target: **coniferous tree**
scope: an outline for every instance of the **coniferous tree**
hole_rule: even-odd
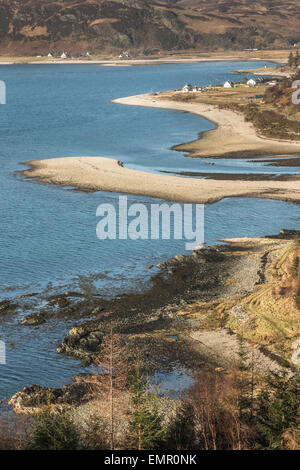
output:
[[[287,373],[279,374],[272,373],[267,379],[266,386],[259,396],[259,408],[257,416],[258,425],[261,435],[261,440],[260,447],[265,449],[278,450],[285,448],[284,439],[284,433],[288,430],[299,430],[300,416],[299,374],[289,378]]]
[[[61,413],[53,412],[49,405],[45,410],[39,413],[35,416],[32,424],[30,449],[35,450],[77,450],[79,443],[79,434],[69,415],[65,412]]]
[[[131,427],[133,439],[133,447],[139,450],[149,450],[158,449],[162,447],[164,432],[165,434],[165,428],[163,425],[162,418],[159,412],[159,399],[157,387],[150,387],[146,380],[145,376],[141,372],[139,363],[136,368],[135,373],[132,378],[132,390],[133,396],[132,400],[133,404],[133,418],[131,423]]]
[[[243,337],[239,337],[238,361],[237,366],[237,371],[235,379],[235,385],[237,392],[237,403],[239,414],[240,419],[245,421],[249,421],[253,416],[254,389],[255,385],[254,364],[254,352],[252,348],[251,359],[249,363],[248,359],[248,355],[246,349],[245,342]]]
[[[190,400],[184,400],[177,409],[175,416],[169,425],[167,430],[166,437],[165,447],[168,449],[181,450],[189,450],[195,448],[196,437],[195,433],[195,429],[194,410]]]

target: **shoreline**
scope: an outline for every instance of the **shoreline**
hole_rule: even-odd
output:
[[[125,59],[121,59],[112,57],[105,58],[97,56],[89,58],[66,58],[68,59],[41,57],[32,57],[19,56],[15,57],[7,56],[0,56],[0,65],[35,64],[96,64],[104,66],[127,66],[150,65],[205,62],[222,61],[267,61],[279,64],[285,62],[290,50],[280,50],[276,51],[272,50],[263,50],[261,51],[253,51],[252,53],[248,51],[229,51],[221,53],[209,52],[191,54],[175,55],[167,55],[160,57],[150,57],[146,58],[142,57]]]
[[[129,361],[134,361],[137,347],[141,353],[141,363],[144,370],[151,371],[158,370],[172,373],[179,367],[186,371],[195,371],[205,367],[220,367],[224,370],[228,369],[237,358],[237,339],[244,331],[247,350],[254,346],[259,358],[257,365],[260,373],[266,373],[270,370],[279,370],[282,366],[289,367],[289,358],[268,341],[260,338],[259,314],[248,309],[248,305],[252,305],[253,297],[268,296],[272,282],[268,274],[274,262],[280,262],[291,250],[293,234],[287,233],[280,236],[270,236],[254,238],[243,237],[223,240],[226,244],[207,247],[190,255],[178,255],[159,265],[159,272],[153,276],[151,286],[145,290],[108,299],[76,293],[80,298],[80,302],[76,301],[75,292],[64,292],[46,297],[47,305],[42,312],[26,315],[23,324],[33,328],[58,316],[68,318],[71,307],[73,319],[84,318],[83,322],[73,326],[60,342],[56,352],[81,361],[86,365],[92,364],[97,354],[101,349],[101,343],[109,321],[113,318],[117,329],[128,346],[127,354]],[[16,412],[30,413],[32,402],[46,387],[28,387],[14,394],[8,402]],[[67,385],[57,390],[68,391],[71,386]],[[83,375],[76,375],[75,382],[81,379]],[[188,269],[190,276],[182,276]],[[289,312],[289,319],[293,317],[293,311]],[[57,305],[61,306],[58,314],[56,309]]]
[[[251,123],[245,121],[243,115],[235,111],[224,109],[220,109],[215,105],[203,103],[195,103],[175,101],[168,99],[168,92],[162,92],[157,96],[149,94],[145,94],[121,98],[112,100],[113,103],[131,106],[137,106],[158,108],[174,110],[195,114],[205,118],[212,123],[216,125],[216,129],[201,132],[199,138],[189,142],[173,146],[171,150],[176,150],[188,153],[187,157],[214,157],[212,158],[231,156],[235,153],[242,153],[242,152],[259,156],[262,154],[266,157],[288,156],[300,154],[300,142],[288,141],[273,139],[259,135]],[[220,151],[220,141],[222,148]]]
[[[104,157],[67,157],[24,162],[30,169],[19,172],[24,176],[44,183],[75,187],[84,191],[104,191],[140,195],[173,201],[191,203],[214,203],[226,197],[251,197],[275,199],[296,202],[300,201],[300,177],[294,175],[287,181],[272,180],[268,179],[257,181],[206,179],[183,178],[179,176],[159,175],[143,171],[133,170],[124,167],[122,162]],[[140,95],[113,100],[116,104],[153,107],[189,112],[205,117],[218,126],[215,130],[203,132],[198,140],[174,147],[178,151],[190,151],[190,156],[197,157],[225,156],[231,153],[244,152],[252,152],[257,155],[272,156],[293,155],[300,152],[300,143],[289,143],[260,138],[253,127],[242,118],[238,113],[227,110],[219,110],[216,106],[199,103],[185,103],[159,99],[155,99],[153,95]],[[222,150],[220,151],[220,142],[222,142]]]

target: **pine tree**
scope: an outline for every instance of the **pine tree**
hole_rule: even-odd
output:
[[[235,385],[237,392],[237,403],[239,414],[240,419],[247,421],[251,420],[253,416],[254,389],[255,387],[254,360],[254,352],[252,348],[251,360],[249,364],[248,359],[248,355],[246,349],[245,343],[243,337],[239,337],[238,361],[237,366],[237,372],[235,380]]]
[[[175,416],[169,425],[167,430],[165,447],[168,449],[181,450],[190,450],[194,448],[196,440],[195,429],[195,419],[194,409],[190,400],[186,400],[181,402],[176,411],[176,415]]]
[[[45,410],[37,414],[32,422],[31,435],[31,440],[30,449],[35,450],[77,450],[79,443],[79,434],[69,415],[65,412],[59,413],[51,411],[51,407],[49,405]]]
[[[260,404],[258,414],[258,426],[262,437],[260,447],[266,449],[277,450],[284,449],[284,434],[286,430],[299,429],[300,412],[299,399],[299,374],[289,378],[287,374],[278,374],[272,373],[267,379],[266,386],[260,395],[259,400]]]
[[[132,380],[132,390],[133,396],[132,400],[133,404],[133,418],[131,423],[131,427],[133,439],[133,447],[139,450],[152,450],[161,448],[165,431],[159,411],[159,402],[158,391],[157,387],[151,388],[147,382],[145,376],[141,373],[140,366],[137,364]]]

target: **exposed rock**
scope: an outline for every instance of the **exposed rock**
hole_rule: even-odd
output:
[[[21,319],[19,322],[22,325],[33,326],[37,326],[42,324],[46,322],[45,316],[46,315],[42,313],[39,313],[35,314],[31,314]]]
[[[246,330],[255,328],[256,326],[256,322],[255,318],[251,317],[246,309],[241,305],[235,305],[231,310],[230,312],[236,321],[240,324],[242,328]]]
[[[266,238],[279,239],[288,240],[292,240],[296,237],[300,237],[300,230],[293,230],[285,229],[281,229],[278,235],[270,235],[266,236]]]
[[[10,300],[4,299],[6,300],[1,301],[0,304],[0,315],[3,314],[9,313],[17,309],[18,307],[18,305]]]
[[[92,357],[98,352],[100,352],[100,349],[103,335],[103,331],[97,330],[90,330],[89,325],[83,326],[75,327],[71,329],[61,344],[57,349],[57,353],[64,353],[70,355],[79,359],[86,362],[86,361],[90,362]]]
[[[32,293],[22,294],[16,297],[21,299],[24,298],[33,297],[38,295],[38,293],[34,292]]]
[[[17,413],[31,414],[40,411],[41,407],[45,406],[49,404],[59,408],[61,408],[69,405],[76,406],[83,404],[91,399],[91,390],[89,385],[86,381],[88,374],[81,374],[74,377],[72,384],[63,386],[62,388],[47,388],[36,385],[33,385],[29,387],[25,387],[22,391],[16,393],[9,399],[8,404],[13,407],[14,411]]]

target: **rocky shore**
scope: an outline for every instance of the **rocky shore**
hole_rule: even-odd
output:
[[[73,326],[56,351],[82,360],[85,365],[92,364],[97,357],[101,357],[101,345],[111,320],[124,345],[129,363],[134,364],[138,350],[143,370],[150,375],[156,371],[169,372],[178,367],[192,373],[203,368],[226,368],[232,366],[238,357],[238,338],[241,330],[245,333],[255,331],[258,326],[258,319],[247,307],[245,299],[262,289],[269,280],[270,268],[276,259],[292,247],[296,231],[282,231],[278,236],[252,239],[248,238],[230,240],[226,243],[196,251],[190,256],[177,256],[159,265],[159,272],[153,275],[150,288],[143,292],[125,294],[112,299],[106,299],[96,296],[88,298],[77,292],[68,292],[48,298],[48,307],[43,314],[43,322],[53,314],[80,319],[80,323]],[[59,389],[47,389],[35,386],[28,387],[14,395],[9,402],[16,412],[32,412],[51,395],[51,403],[57,406],[75,405],[90,399],[83,374],[74,378],[74,383]],[[289,366],[289,362],[274,350],[251,341],[246,341],[249,354],[255,352],[257,372],[263,373]],[[40,313],[31,313],[21,321],[28,325],[37,325],[41,318]]]

